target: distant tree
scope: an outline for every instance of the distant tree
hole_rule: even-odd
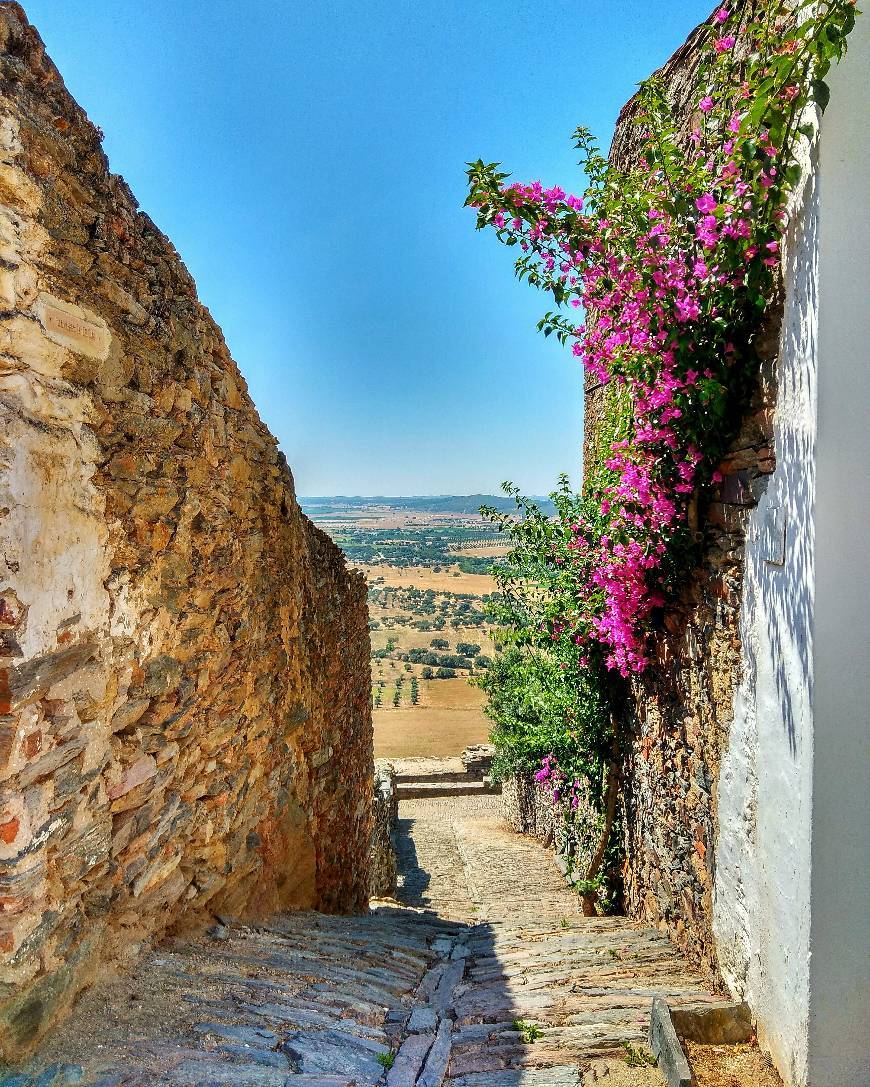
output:
[[[430,641],[430,645],[435,648],[442,649],[447,649],[450,643],[445,639],[438,638],[434,638]]]
[[[467,657],[474,657],[480,653],[481,646],[475,643],[461,642],[456,643],[456,652]]]
[[[422,678],[427,680],[433,678],[433,671],[432,667],[427,666],[422,668]]]
[[[413,677],[411,683],[410,697],[412,705],[417,705],[419,700],[419,685],[416,677]]]
[[[475,658],[474,662],[477,667],[483,669],[490,667],[491,663],[491,658],[484,654],[478,654]]]
[[[435,678],[442,679],[455,678],[456,673],[454,669],[449,667],[439,667],[435,674]]]
[[[405,663],[405,670],[408,672],[412,672],[412,667],[411,663]]]
[[[393,696],[393,706],[397,708],[400,704],[401,695],[399,689],[395,689]]]
[[[377,689],[374,693],[374,704],[375,708],[380,708],[382,701],[382,697],[380,689]]]
[[[454,669],[468,668],[468,662],[465,657],[455,654],[442,654],[438,663],[443,667]]]

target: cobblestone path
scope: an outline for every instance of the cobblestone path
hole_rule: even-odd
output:
[[[634,1049],[644,1039],[652,995],[695,1002],[709,995],[662,935],[622,919],[584,919],[545,849],[503,827],[497,796],[401,802],[400,813],[401,904],[380,904],[364,917],[339,918],[310,913],[283,915],[264,925],[218,924],[207,937],[168,942],[142,959],[130,974],[97,981],[29,1070],[0,1074],[0,1087],[151,1087],[376,1087],[623,1087],[664,1082]]]

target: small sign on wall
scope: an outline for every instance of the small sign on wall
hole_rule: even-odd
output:
[[[79,354],[102,361],[107,358],[111,340],[111,334],[105,322],[94,313],[43,292],[39,295],[35,307],[35,313],[47,336],[50,340]]]

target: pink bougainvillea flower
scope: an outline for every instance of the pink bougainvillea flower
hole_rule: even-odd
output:
[[[727,8],[723,7],[715,12],[714,17],[715,22],[721,24],[727,21],[729,17],[729,12]]]
[[[706,96],[699,101],[698,107],[702,112],[707,113],[713,110],[715,103],[711,96]]]
[[[698,210],[703,213],[709,213],[715,211],[718,205],[716,200],[711,193],[705,193],[695,201],[695,205]]]
[[[720,54],[728,51],[734,48],[736,41],[734,36],[728,35],[717,40],[714,45],[716,52]]]

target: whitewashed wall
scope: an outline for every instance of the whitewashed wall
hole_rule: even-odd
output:
[[[820,161],[817,453],[813,790],[808,1081],[814,1087],[840,1087],[870,1084],[870,13],[858,19],[847,61],[831,77],[832,100],[823,122]]]
[[[859,19],[846,62],[831,74],[832,98],[784,251],[786,296],[779,366],[775,440],[777,469],[752,519],[748,536],[741,624],[744,670],[719,781],[714,924],[720,968],[733,993],[750,1001],[763,1041],[788,1085],[822,1087],[870,1083],[870,579],[870,363],[867,346],[870,317],[870,167],[867,120],[870,115],[870,20]]]

